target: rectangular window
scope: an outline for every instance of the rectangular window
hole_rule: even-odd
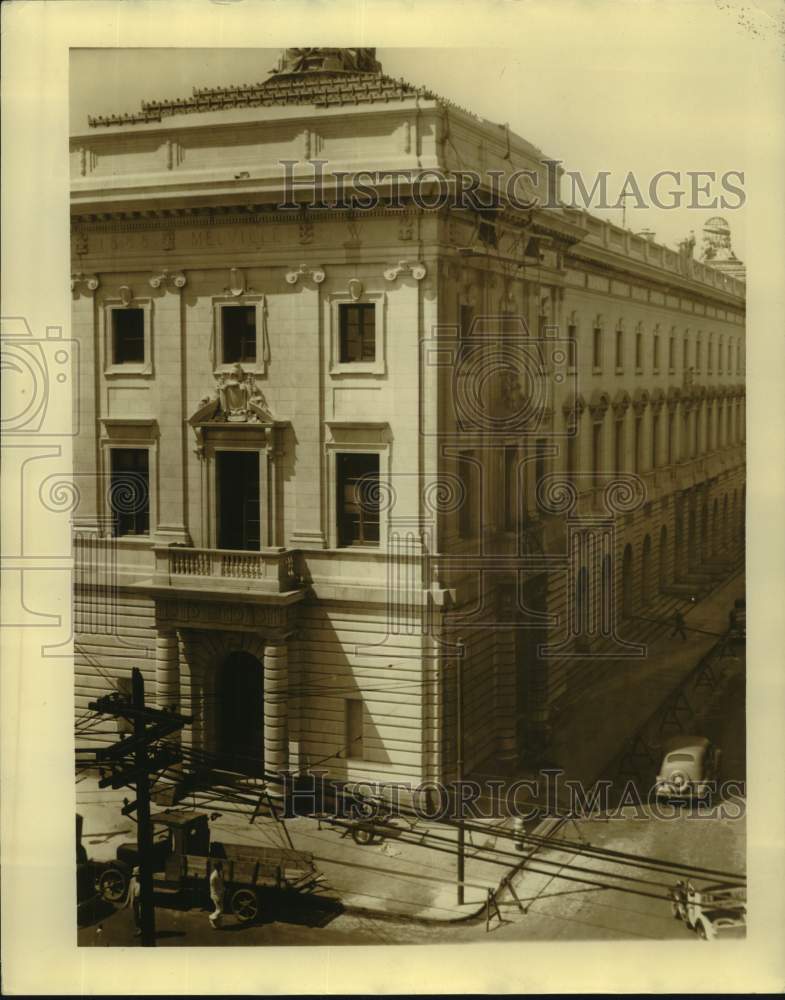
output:
[[[640,471],[641,459],[641,442],[642,418],[636,417],[634,424],[634,472],[637,473]]]
[[[732,345],[733,344],[729,343],[727,349],[727,371],[729,375],[732,371]]]
[[[471,538],[476,534],[475,515],[475,499],[477,487],[475,480],[475,468],[468,454],[458,459],[458,473],[463,489],[463,495],[459,513],[459,533],[462,538]]]
[[[566,469],[567,475],[570,480],[574,479],[577,468],[577,427],[575,423],[571,423],[568,429],[568,436],[566,440]]]
[[[707,369],[709,374],[711,374],[713,370],[713,364],[714,360],[713,355],[713,344],[710,339],[708,346],[708,362]]]
[[[671,371],[675,370],[675,337],[670,337],[669,341],[668,364],[669,370]]]
[[[535,485],[537,505],[538,510],[542,512],[546,511],[540,498],[541,492],[545,494],[544,480],[547,474],[546,443],[545,439],[537,439],[536,443],[535,458]]]
[[[656,469],[658,462],[658,448],[660,421],[660,417],[659,413],[654,413],[652,419],[651,457],[651,467]]]
[[[659,335],[655,334],[653,342],[653,368],[655,372],[659,370],[660,364],[660,339]]]
[[[149,512],[150,508],[149,485],[149,454],[147,449],[129,448],[112,448],[111,453],[111,472],[110,503],[114,516],[114,536],[149,536]]]
[[[459,309],[459,336],[461,340],[465,340],[470,336],[472,329],[474,314],[472,306],[465,304],[460,304]]]
[[[134,363],[143,364],[145,360],[144,310],[140,308],[124,308],[111,310],[112,334],[112,364],[130,364]]]
[[[345,742],[346,750],[348,758],[362,759],[364,755],[364,702],[359,699],[346,699],[344,703],[345,707]]]
[[[689,342],[685,339],[683,343],[683,349],[682,366],[685,371],[689,368]]]
[[[518,495],[519,488],[518,469],[518,446],[506,446],[504,450],[504,526],[506,531],[514,531],[517,523],[517,512],[521,504]]]
[[[337,488],[338,543],[340,547],[356,546],[375,546],[379,544],[380,532],[379,498],[378,487],[380,459],[378,454],[341,453],[336,456]]]
[[[340,316],[340,363],[373,362],[376,358],[376,319],[374,303],[357,303],[353,304],[341,304],[339,308]]]
[[[577,326],[573,324],[568,326],[567,334],[568,336],[568,366],[571,368],[577,368]]]
[[[594,472],[598,472],[602,471],[601,467],[602,459],[602,434],[603,424],[598,422],[593,424],[592,441],[592,468]]]
[[[624,443],[624,422],[618,419],[614,424],[614,472],[620,472],[624,471],[624,455],[623,451]]]
[[[223,306],[220,311],[221,323],[221,360],[223,364],[255,364],[257,359],[256,328],[256,306]]]
[[[260,489],[260,454],[255,451],[239,451],[219,450],[215,454],[217,511],[217,531],[218,549],[259,551],[261,546]]]
[[[616,333],[615,346],[615,365],[617,369],[623,368],[623,331],[617,329]]]
[[[636,334],[635,345],[635,364],[636,370],[641,370],[643,367],[643,348],[642,344],[643,338],[640,332]]]
[[[695,349],[695,369],[698,374],[701,370],[702,360],[702,345],[700,340],[697,339]]]
[[[723,343],[721,338],[718,346],[717,359],[717,368],[718,374],[723,374]]]
[[[592,362],[594,370],[602,368],[602,329],[596,326],[593,331],[593,347]]]

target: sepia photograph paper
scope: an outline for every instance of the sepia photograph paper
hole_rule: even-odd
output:
[[[783,168],[785,164],[785,9],[780,2],[589,0],[461,3],[63,2],[3,6],[3,175],[2,988],[13,994],[780,993],[785,987],[783,955],[783,432]]]

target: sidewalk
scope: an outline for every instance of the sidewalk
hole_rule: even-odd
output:
[[[482,913],[490,890],[496,890],[503,878],[523,862],[509,838],[498,836],[490,827],[503,825],[503,820],[472,820],[472,824],[489,825],[488,835],[466,832],[465,903],[457,905],[456,828],[419,819],[413,829],[393,834],[380,843],[358,846],[344,828],[304,817],[286,820],[286,830],[295,849],[312,854],[322,877],[316,895],[339,899],[344,908],[382,916],[444,922],[469,919]],[[685,613],[688,639],[663,637],[652,643],[645,659],[605,663],[595,685],[589,685],[590,696],[578,699],[558,717],[551,764],[564,769],[566,778],[592,784],[670,693],[684,679],[719,639],[690,629],[704,629],[710,633],[725,633],[732,601],[743,592],[743,577],[739,574]],[[84,846],[95,861],[113,859],[118,843],[135,839],[135,824],[120,814],[123,793],[97,789],[95,779],[88,775],[77,786],[77,809],[84,817]],[[221,802],[205,793],[182,801],[178,807],[219,814],[210,822],[213,839],[259,846],[289,847],[280,822],[262,814],[251,823],[252,809]],[[473,778],[493,777],[511,780],[535,776],[520,769],[486,768]],[[539,823],[535,831],[541,836],[560,822],[552,819]],[[482,848],[497,847],[506,854],[493,860]]]

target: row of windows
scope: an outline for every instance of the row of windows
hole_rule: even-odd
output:
[[[219,311],[220,320],[219,340],[220,346],[219,363],[251,365],[257,363],[257,318],[255,305],[225,305]],[[373,362],[377,359],[375,303],[353,303],[339,305],[339,359],[341,363]],[[143,364],[149,360],[145,355],[145,314],[142,308],[126,307],[111,310],[111,361],[112,365]]]
[[[259,550],[261,533],[258,453],[223,451],[217,454],[216,470],[219,502],[218,544],[220,548]],[[336,501],[338,546],[377,546],[380,540],[379,483],[380,458],[378,453],[339,453],[336,457]],[[114,531],[117,536],[147,536],[150,530],[150,488],[149,451],[144,448],[112,448],[110,455],[110,502],[114,518]]]
[[[706,372],[712,374],[716,365],[717,374],[732,374],[735,366],[736,375],[742,373],[741,343],[730,341],[725,345],[721,336],[718,341],[716,355],[714,342],[710,335],[707,345]],[[685,372],[692,368],[697,374],[703,370],[703,341],[698,337],[691,352],[689,339],[685,337],[681,344],[681,367]],[[597,373],[602,372],[604,361],[605,338],[603,328],[594,326],[592,333],[592,368]],[[623,370],[626,364],[625,349],[625,332],[618,328],[615,332],[613,361],[616,371]],[[643,333],[639,330],[635,332],[634,349],[634,369],[642,373],[645,367],[645,345]],[[652,341],[651,367],[656,374],[662,366],[661,337],[659,333],[654,333]],[[677,366],[677,338],[672,335],[668,338],[667,353],[667,370],[674,372]],[[577,344],[577,327],[571,324],[568,328],[568,337],[573,344]]]

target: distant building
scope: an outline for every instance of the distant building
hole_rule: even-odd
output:
[[[577,210],[500,206],[498,211],[417,207],[404,183],[400,207],[385,200],[371,210],[282,208],[284,160],[305,180],[320,159],[332,170],[539,170],[543,154],[523,139],[426,91],[382,75],[373,50],[289,50],[265,84],[195,91],[193,98],[149,102],[138,114],[97,119],[71,142],[73,329],[80,343],[81,388],[74,464],[81,500],[76,513],[76,711],[141,666],[150,696],[196,716],[182,736],[187,766],[256,772],[319,766],[337,778],[422,783],[455,776],[457,683],[462,683],[464,760],[467,770],[547,757],[565,700],[590,697],[597,670],[638,651],[643,617],[655,617],[737,566],[744,550],[745,285],[724,271]],[[111,739],[100,723],[91,734]]]
[[[724,218],[717,216],[709,219],[704,226],[703,233],[701,260],[709,264],[717,270],[742,280],[746,278],[746,269],[742,261],[737,258],[731,247],[731,232],[729,224]]]

